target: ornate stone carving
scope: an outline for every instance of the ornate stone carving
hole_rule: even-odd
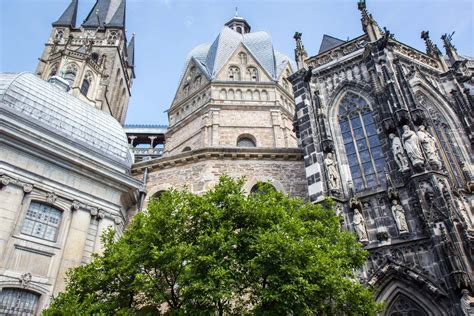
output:
[[[403,128],[404,131],[402,136],[403,140],[404,147],[406,150],[409,158],[412,163],[415,167],[421,167],[424,163],[424,159],[419,140],[417,134],[413,131],[406,125],[404,125]]]
[[[101,219],[105,218],[105,212],[101,209],[98,210],[98,215],[97,215],[99,219]]]
[[[46,201],[50,204],[54,204],[55,203],[57,199],[57,195],[53,192],[49,192],[51,193],[47,193]]]
[[[436,166],[439,169],[441,169],[442,164],[436,148],[436,140],[431,134],[427,132],[424,125],[420,125],[418,129],[417,134],[418,138],[424,153],[429,163]]]
[[[8,185],[13,179],[5,175],[2,175],[1,180],[1,184],[4,186]]]
[[[34,185],[30,184],[25,183],[24,185],[23,183],[23,189],[24,193],[28,193],[32,192],[33,188],[33,186]]]
[[[32,277],[31,273],[25,273],[21,275],[19,279],[19,282],[23,288],[27,288],[29,285],[32,279]]]
[[[73,210],[77,210],[81,207],[81,203],[78,201],[73,201],[73,202],[71,206]]]
[[[474,311],[474,309],[470,306],[473,306],[474,304],[474,297],[470,295],[469,290],[465,289],[464,289],[461,291],[462,295],[460,302],[461,308],[463,312],[463,315],[468,316],[469,316],[473,315]]]
[[[91,207],[89,211],[90,211],[91,216],[97,216],[98,214],[98,209],[94,207]]]
[[[405,212],[403,206],[398,203],[398,200],[394,199],[392,202],[392,208],[391,206],[392,213],[398,228],[400,235],[409,233],[409,230],[405,215]]]
[[[336,162],[333,158],[333,154],[329,152],[324,160],[324,164],[326,168],[328,180],[331,191],[338,191],[341,189],[341,185],[338,171],[336,166]]]
[[[359,238],[359,241],[364,242],[368,242],[368,235],[366,230],[365,221],[360,211],[356,208],[354,212],[353,222],[354,228]]]
[[[122,219],[119,217],[115,217],[114,220],[114,222],[116,225],[120,225],[122,223]]]
[[[399,137],[392,133],[388,134],[392,142],[392,144],[391,148],[396,162],[399,168],[399,171],[402,172],[409,170],[408,160],[405,153],[402,143]]]

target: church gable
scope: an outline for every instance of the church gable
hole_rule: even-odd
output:
[[[270,74],[266,71],[248,49],[241,43],[218,73],[216,77],[217,80],[230,81],[249,81],[268,82],[272,81]]]
[[[185,98],[198,89],[204,85],[209,82],[206,76],[203,72],[200,65],[197,64],[194,59],[191,59],[188,64],[186,69],[183,75],[174,99],[172,107],[177,100],[180,100]]]

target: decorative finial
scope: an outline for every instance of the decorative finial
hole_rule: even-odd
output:
[[[235,17],[238,17],[238,8],[236,5],[235,10]]]
[[[364,0],[359,0],[358,4],[358,8],[360,11],[364,11],[366,8],[366,1]]]
[[[421,37],[425,42],[426,50],[427,54],[433,57],[436,57],[437,55],[441,55],[441,53],[437,46],[432,42],[429,36],[429,31],[422,31],[421,33]]]
[[[455,46],[452,43],[452,38],[455,33],[454,31],[450,34],[445,33],[445,34],[441,36],[442,41],[443,39],[444,47],[447,49],[452,49],[456,50]]]

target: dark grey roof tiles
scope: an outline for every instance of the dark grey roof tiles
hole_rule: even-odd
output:
[[[107,24],[106,26],[113,27],[125,28],[125,18],[126,8],[126,4],[125,0],[121,0],[121,1],[118,7],[113,16]]]
[[[72,0],[68,7],[66,9],[57,21],[52,24],[54,26],[67,26],[75,29],[77,13],[78,5],[78,0]]]
[[[320,54],[338,46],[346,42],[344,41],[339,39],[325,34],[323,37],[318,54]]]

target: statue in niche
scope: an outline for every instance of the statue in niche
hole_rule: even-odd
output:
[[[469,209],[470,209],[469,205],[465,202],[461,194],[460,194],[456,192],[454,194],[454,203],[456,208],[459,212],[461,216],[464,220],[469,228],[473,226],[473,222],[469,213]]]
[[[324,160],[324,164],[326,168],[327,172],[328,179],[329,185],[331,190],[335,190],[336,191],[341,189],[341,185],[339,176],[336,165],[336,162],[331,152],[330,153],[329,152]]]
[[[463,315],[467,316],[471,316],[474,312],[474,308],[470,307],[474,305],[474,297],[472,297],[467,289],[464,289],[461,291],[462,295],[460,302],[461,308],[463,312]]]
[[[441,161],[437,151],[435,138],[427,131],[424,125],[420,125],[418,129],[417,135],[424,153],[429,163],[435,165],[439,170],[441,167]]]
[[[368,240],[368,235],[366,230],[365,221],[361,212],[357,209],[354,210],[354,215],[353,220],[354,228],[359,238],[359,241],[363,242],[367,242]]]
[[[408,225],[406,220],[405,213],[403,206],[399,204],[397,200],[395,198],[392,202],[392,206],[391,209],[400,234],[405,234],[409,233]]]
[[[410,129],[408,125],[404,125],[403,128],[404,131],[402,135],[404,147],[406,149],[408,156],[415,167],[422,166],[424,163],[424,159],[419,139],[416,133]]]
[[[400,138],[395,135],[396,134],[390,133],[389,136],[392,142],[392,144],[391,148],[400,172],[403,172],[409,169],[408,161],[405,154]]]

